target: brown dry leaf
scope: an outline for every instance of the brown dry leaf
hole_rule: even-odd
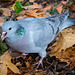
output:
[[[1,64],[0,62],[0,75],[7,75],[7,66],[5,64]]]
[[[59,38],[58,43],[57,41],[57,46],[50,52],[52,53],[57,52],[61,52],[61,50],[66,50],[66,48],[68,48],[75,44],[75,37],[74,39],[75,35],[75,34],[74,30],[72,34],[72,32],[66,32],[68,33],[64,32],[67,30],[65,30],[61,32]]]
[[[0,72],[1,74],[0,75],[7,75],[7,67],[12,70],[14,73],[17,73],[20,74],[19,69],[11,62],[11,56],[9,54],[7,50],[3,55],[0,56],[0,63],[2,63],[0,66],[1,67],[0,70],[1,72]],[[3,72],[5,72],[5,74]],[[3,69],[4,69],[4,70]],[[3,70],[3,71],[2,70]]]
[[[75,27],[74,27],[71,29],[75,31]]]
[[[19,62],[15,64],[17,65],[15,66],[21,66],[23,65]]]
[[[33,5],[38,5],[38,4],[34,2]]]
[[[29,15],[25,16],[25,18],[32,18],[34,16],[30,16]]]
[[[25,9],[24,11],[21,11],[17,17],[16,16],[17,20],[25,19],[24,18],[26,17],[25,13],[26,13]]]
[[[17,19],[18,20],[24,19],[26,16],[18,16]]]
[[[75,13],[75,4],[72,4],[70,7],[71,11],[74,11]]]
[[[1,9],[3,10],[3,15],[6,16],[11,16],[11,13],[9,8],[0,8]]]
[[[58,7],[56,7],[56,8],[59,13],[60,14],[61,14],[63,9],[63,5],[62,5]]]
[[[71,50],[70,48],[66,49],[67,53],[68,51],[71,57],[75,56],[75,47],[71,47]]]
[[[68,48],[64,51],[63,49],[61,52],[57,52],[56,55],[57,58],[69,58],[73,56],[75,56],[75,49],[71,47],[69,48]]]
[[[51,7],[53,6],[49,5],[42,10],[44,11],[48,11],[46,10],[53,8]]]
[[[72,70],[75,66],[75,56],[73,57],[71,57],[70,60],[71,62],[70,67]]]
[[[36,0],[29,0],[29,2],[34,2]]]
[[[2,27],[2,26],[5,21],[1,16],[0,18],[0,27]]]
[[[23,2],[25,0],[19,0],[17,1]]]
[[[29,60],[31,60],[32,59],[31,55],[28,59]]]
[[[3,22],[4,24],[5,20],[1,17],[0,18],[0,22]]]
[[[29,68],[30,67],[30,63],[28,61],[26,62],[25,60],[26,67]]]
[[[41,75],[40,72],[36,72],[38,73],[35,73],[35,75]]]
[[[1,1],[13,1],[11,0],[0,0]]]
[[[58,39],[57,44],[54,48],[53,46],[54,49],[50,52],[53,53],[49,55],[52,56],[56,56],[56,58],[58,58],[62,61],[66,62],[68,64],[65,66],[69,66],[70,64],[70,68],[74,68],[75,66],[74,62],[75,64],[74,58],[75,60],[74,56],[75,58],[75,47],[71,47],[75,44],[75,37],[74,39],[75,35],[75,31],[71,29],[67,30],[63,30],[59,35],[61,35],[59,37],[59,41]],[[72,63],[72,64],[69,63],[73,62]],[[70,59],[71,58],[73,59]]]
[[[21,8],[28,9],[42,9],[42,6],[40,5],[30,5],[28,6],[23,7]]]
[[[60,60],[61,62],[65,62],[68,63],[64,66],[69,66],[70,64],[70,63],[69,59],[65,59],[61,58]]]
[[[20,12],[18,16],[24,16],[26,12],[25,10],[24,10]]]
[[[65,58],[63,59],[68,58],[70,57],[70,54],[66,51],[60,51],[62,52],[57,52],[56,54],[56,58]]]
[[[69,1],[69,0],[65,1],[61,1],[62,4],[66,5]]]
[[[43,12],[37,13],[37,10],[33,10],[31,11],[29,12],[31,13],[26,13],[26,15],[31,16],[35,18],[40,17],[45,17],[46,15],[45,16]]]
[[[23,2],[25,0],[14,0],[16,2],[17,1]],[[14,1],[12,0],[10,0],[12,1]]]

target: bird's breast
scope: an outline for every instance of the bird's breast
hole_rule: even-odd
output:
[[[27,33],[24,37],[18,37],[20,38],[16,37],[11,37],[10,39],[8,38],[7,37],[6,42],[9,46],[11,48],[17,51],[27,53],[32,53],[33,49],[34,51],[34,46],[33,33],[31,30],[28,35]]]

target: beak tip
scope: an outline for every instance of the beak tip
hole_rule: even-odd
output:
[[[2,42],[4,39],[2,35],[1,38]]]
[[[2,32],[1,38],[3,42],[3,39],[4,41],[6,34],[7,36],[7,32]]]

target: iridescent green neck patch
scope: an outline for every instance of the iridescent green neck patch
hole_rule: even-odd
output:
[[[24,37],[25,32],[24,28],[20,28],[16,31],[16,35],[19,37]]]

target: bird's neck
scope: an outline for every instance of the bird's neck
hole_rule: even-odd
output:
[[[20,28],[16,31],[15,35],[16,33],[16,36],[20,37],[24,37],[25,32],[24,28]]]

